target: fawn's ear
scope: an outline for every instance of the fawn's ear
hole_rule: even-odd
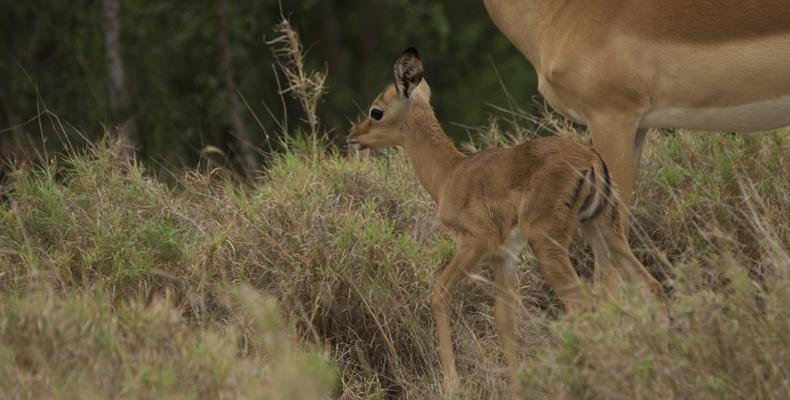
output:
[[[423,77],[423,66],[416,48],[411,47],[403,51],[394,66],[395,83],[399,93],[408,98],[412,92],[420,83]]]

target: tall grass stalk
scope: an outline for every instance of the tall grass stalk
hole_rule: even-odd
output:
[[[284,77],[285,84],[280,91],[280,95],[289,95],[298,100],[304,114],[305,121],[308,125],[311,138],[317,142],[320,138],[321,130],[317,111],[319,101],[326,92],[326,83],[327,75],[325,70],[309,70],[305,67],[306,61],[306,53],[299,38],[298,32],[294,29],[287,19],[283,19],[280,23],[275,26],[276,37],[266,42],[270,47],[279,68]]]

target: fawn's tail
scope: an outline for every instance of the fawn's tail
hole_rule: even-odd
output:
[[[579,211],[579,217],[582,222],[596,218],[600,213],[608,208],[617,206],[617,201],[614,195],[613,184],[606,164],[600,155],[596,152],[597,158],[593,163],[592,168],[588,170],[585,176],[585,182],[588,187],[588,195],[585,199]]]

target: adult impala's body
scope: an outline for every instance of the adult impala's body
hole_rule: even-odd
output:
[[[464,276],[475,268],[482,257],[490,257],[495,272],[496,288],[495,320],[502,344],[514,394],[519,393],[514,332],[514,316],[516,302],[514,261],[526,243],[536,257],[543,275],[571,313],[588,307],[588,297],[568,258],[567,249],[573,232],[578,225],[592,244],[597,260],[613,265],[622,276],[632,282],[645,282],[660,297],[661,287],[632,254],[621,226],[621,211],[612,188],[606,165],[597,153],[571,141],[555,137],[534,140],[509,149],[493,149],[467,156],[457,151],[437,121],[430,104],[430,90],[422,77],[422,64],[415,49],[407,49],[395,65],[396,84],[388,86],[371,105],[369,117],[353,126],[348,142],[371,148],[402,146],[413,164],[419,180],[437,203],[439,219],[457,234],[459,243],[455,254],[438,279],[431,297],[437,323],[442,360],[447,386],[453,386],[456,380],[448,312],[449,293]]]
[[[493,22],[533,64],[539,78],[539,90],[556,110],[589,127],[594,145],[611,169],[624,205],[629,204],[645,131],[649,128],[687,128],[700,130],[755,131],[790,125],[790,3],[786,0],[630,0],[484,0]],[[604,268],[604,278],[611,278],[611,269]]]

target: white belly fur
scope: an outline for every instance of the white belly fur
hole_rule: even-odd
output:
[[[734,106],[711,108],[671,108],[651,110],[645,114],[640,124],[640,128],[682,128],[699,130],[736,131],[741,131],[745,132],[774,129],[790,125],[790,95],[776,99]]]

